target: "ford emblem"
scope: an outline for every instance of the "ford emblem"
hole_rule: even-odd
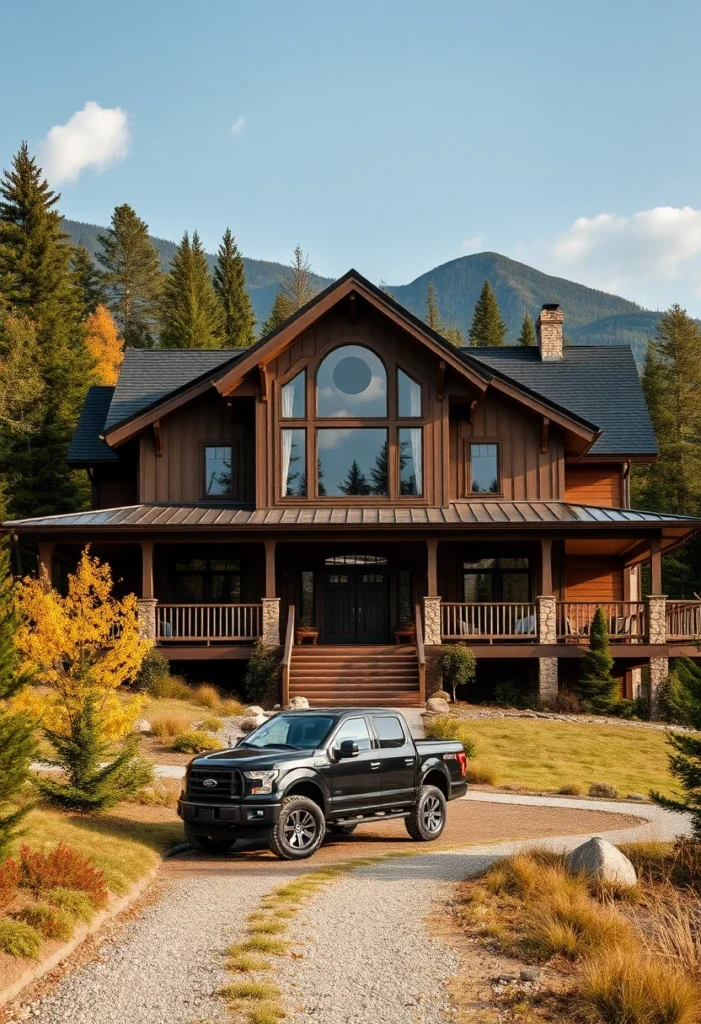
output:
[[[208,788],[217,786],[217,779],[208,778],[203,781],[203,785]]]

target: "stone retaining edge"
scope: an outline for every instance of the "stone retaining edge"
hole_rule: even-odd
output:
[[[125,895],[113,901],[109,906],[98,912],[90,922],[78,925],[72,938],[65,943],[44,960],[27,968],[21,976],[10,985],[0,991],[0,1008],[13,1000],[29,985],[39,980],[55,968],[68,957],[90,936],[98,932],[106,923],[125,911],[135,902],[157,875],[164,860],[170,857],[190,849],[189,844],[179,844],[162,853],[158,863],[136,882]]]

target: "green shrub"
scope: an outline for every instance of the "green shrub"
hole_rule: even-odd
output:
[[[670,799],[657,792],[651,792],[650,797],[656,804],[671,810],[691,815],[693,834],[696,841],[701,841],[701,739],[694,735],[670,731],[666,740],[675,753],[669,754],[669,770],[681,787],[682,794]]]
[[[46,903],[39,904],[23,908],[15,915],[16,919],[30,925],[38,931],[44,938],[66,940],[72,936],[74,928],[74,917],[65,909],[50,905]]]
[[[510,707],[522,710],[534,707],[537,702],[537,695],[529,689],[524,689],[524,687],[513,681],[504,681],[496,685],[494,691],[494,703],[500,707]]]
[[[222,719],[214,716],[212,716],[200,721],[198,729],[215,734],[222,730],[224,723]]]
[[[472,651],[466,644],[456,643],[443,648],[435,663],[435,669],[439,674],[444,684],[451,689],[453,701],[457,701],[457,690],[474,679],[476,670],[476,660]]]
[[[162,696],[162,694],[157,694],[153,691],[166,683],[171,678],[170,663],[158,650],[152,649],[143,660],[141,668],[134,684],[136,689],[152,696]]]
[[[273,649],[259,639],[255,644],[253,653],[248,663],[244,679],[244,689],[247,700],[254,704],[267,704],[271,705],[277,701],[279,692],[278,685],[280,666]]]
[[[608,635],[609,627],[603,608],[599,605],[592,621],[590,636],[590,647],[582,659],[580,680],[573,688],[581,700],[585,709],[597,713],[609,713],[619,697],[619,682],[611,675],[614,664],[611,654]]]
[[[148,694],[155,699],[174,699],[188,701],[192,700],[192,689],[180,676],[173,675],[161,676],[153,680]]]
[[[0,922],[0,951],[17,958],[38,959],[41,945],[41,936],[35,928],[25,922],[3,918]]]
[[[95,914],[95,905],[89,893],[58,886],[47,890],[41,891],[40,895],[50,904],[64,911],[75,919],[88,923]]]
[[[672,724],[678,724],[701,729],[701,671],[689,658],[679,658],[674,661],[673,668],[658,689],[656,700],[660,718]]]
[[[474,757],[476,753],[476,745],[469,735],[467,726],[459,720],[448,715],[432,717],[426,721],[425,730],[427,738],[442,740],[457,740],[462,743],[464,751],[468,757]]]
[[[201,730],[189,730],[175,737],[172,743],[172,749],[176,752],[197,754],[222,749],[222,746],[218,739],[209,732]]]

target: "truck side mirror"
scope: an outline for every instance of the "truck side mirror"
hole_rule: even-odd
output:
[[[351,758],[357,755],[359,751],[359,747],[357,743],[349,739],[342,741],[338,749],[337,756],[339,760]]]

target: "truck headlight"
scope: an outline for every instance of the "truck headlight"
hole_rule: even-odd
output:
[[[254,783],[251,789],[252,794],[270,794],[273,788],[273,784],[279,774],[279,770],[269,770],[267,771],[244,771],[243,775]]]

